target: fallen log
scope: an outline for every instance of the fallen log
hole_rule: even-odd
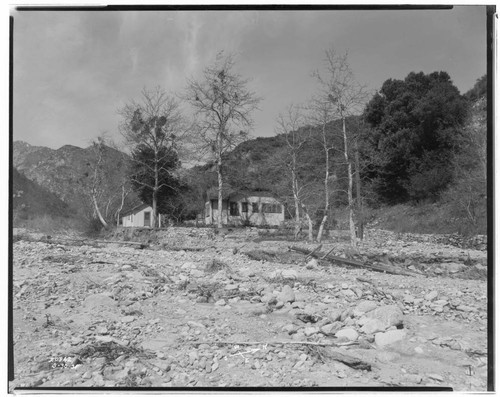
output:
[[[215,341],[211,342],[203,341],[198,341],[194,342],[184,342],[185,344],[196,345],[207,344],[211,343],[221,345],[264,345],[264,346],[271,345],[296,345],[315,346],[329,348],[326,352],[325,357],[341,362],[355,369],[371,371],[372,364],[355,357],[333,350],[333,347],[340,346],[347,346],[357,344],[357,342],[348,342],[340,344],[336,344],[332,342],[320,342],[298,341],[277,341],[255,342],[244,342]]]
[[[310,256],[320,259],[327,260],[331,262],[338,262],[347,265],[371,270],[390,274],[410,276],[414,277],[416,274],[385,265],[369,264],[354,260],[340,257],[332,255],[328,253],[325,255],[321,256],[317,253],[312,253],[314,252],[303,248],[290,246],[289,249],[293,251],[299,252],[304,254]]]
[[[144,248],[150,246],[148,245],[150,244],[141,242],[123,241],[100,240],[86,239],[64,238],[66,239],[57,239],[51,240],[52,243],[56,243],[56,244],[73,242],[83,244],[115,244],[136,245],[140,247],[140,248]]]
[[[306,256],[305,261],[306,261],[311,257],[318,251],[322,248],[322,244],[321,244],[317,247]]]
[[[326,357],[330,358],[343,363],[354,369],[371,371],[372,366],[371,364],[360,359],[352,356],[341,353],[332,349],[328,349],[326,355]]]

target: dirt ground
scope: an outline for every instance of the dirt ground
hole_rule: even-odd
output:
[[[9,388],[108,387],[146,388],[153,387],[412,387],[435,386],[451,387],[455,391],[487,391],[487,312],[486,251],[461,248],[445,244],[432,236],[398,235],[380,230],[369,230],[358,252],[352,250],[342,235],[331,235],[320,250],[368,264],[384,264],[411,271],[411,275],[393,275],[322,260],[313,260],[288,248],[294,246],[311,250],[318,245],[292,241],[254,229],[173,228],[153,233],[146,231],[120,231],[106,237],[107,241],[141,242],[149,246],[83,240],[80,236],[48,236],[15,229],[13,253],[13,330],[15,379]]]

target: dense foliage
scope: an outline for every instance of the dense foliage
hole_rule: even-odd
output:
[[[373,157],[374,167],[369,175],[374,185],[374,189],[382,201],[391,204],[410,200],[435,199],[448,185],[453,178],[452,158],[456,145],[459,140],[461,128],[466,121],[467,113],[467,103],[454,85],[446,72],[435,72],[427,75],[421,73],[411,73],[403,80],[388,79],[368,104],[365,111],[365,118],[371,127],[369,134],[365,139]]]
[[[172,203],[176,201],[176,196],[180,194],[181,188],[181,182],[175,172],[180,166],[177,152],[168,147],[162,147],[156,157],[153,152],[153,149],[145,145],[138,145],[132,153],[132,161],[130,166],[131,184],[143,202],[152,206],[153,193],[153,189],[155,185],[155,173],[151,171],[156,168],[162,171],[158,173],[158,184],[159,188],[157,196],[158,200],[157,205],[160,213],[168,215],[174,216],[178,210]],[[155,164],[157,160],[159,164]]]

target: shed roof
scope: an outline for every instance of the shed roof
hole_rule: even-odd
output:
[[[150,205],[145,203],[142,203],[126,211],[121,214],[122,217],[137,213],[148,207],[150,207]]]

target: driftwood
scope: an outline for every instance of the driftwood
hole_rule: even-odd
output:
[[[322,248],[322,244],[321,244],[317,247],[306,256],[305,261],[306,261]]]
[[[329,349],[325,356],[327,357],[343,363],[348,366],[355,369],[371,371],[371,364],[360,359],[352,356]]]
[[[116,244],[135,245],[141,247],[139,248],[144,248],[149,246],[149,244],[141,242],[123,241],[100,240],[86,239],[67,238],[61,239],[54,239],[50,238],[45,241],[54,244],[61,244],[65,243],[74,242],[80,244]]]
[[[369,264],[354,260],[340,257],[332,255],[328,252],[326,255],[320,256],[320,254],[308,250],[303,248],[290,246],[289,248],[290,250],[302,253],[306,255],[314,257],[318,259],[325,259],[331,262],[338,262],[345,265],[367,269],[397,275],[415,276],[415,274],[410,272],[398,269],[396,267],[384,265],[373,264]]]
[[[207,344],[211,343],[215,344],[242,345],[265,345],[263,346],[272,345],[302,345],[311,346],[326,347],[330,348],[325,353],[325,357],[341,362],[355,369],[371,371],[372,364],[355,357],[333,350],[333,346],[345,346],[357,344],[357,342],[349,342],[342,344],[336,344],[332,342],[319,342],[297,341],[288,341],[254,342],[238,342],[218,341],[210,342],[205,341],[201,342],[184,342],[185,344],[196,345]]]

